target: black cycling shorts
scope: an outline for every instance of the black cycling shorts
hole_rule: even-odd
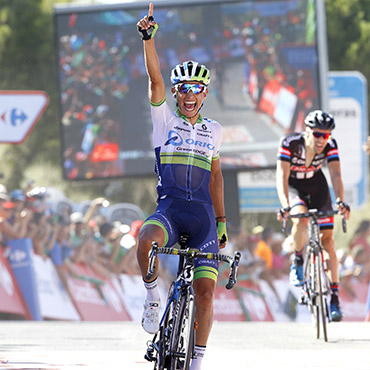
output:
[[[332,210],[332,201],[328,185],[325,177],[322,171],[318,171],[311,179],[301,179],[289,178],[289,196],[290,206],[293,207],[297,205],[303,205],[310,209],[317,209],[320,211]],[[318,220],[321,229],[333,229],[334,225],[334,216],[326,217]]]

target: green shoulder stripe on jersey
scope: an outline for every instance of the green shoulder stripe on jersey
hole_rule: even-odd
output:
[[[211,171],[211,162],[209,159],[196,155],[195,155],[188,153],[167,153],[165,152],[160,154],[160,159],[162,164],[180,164],[193,166],[198,167],[204,169],[208,171]]]
[[[208,266],[199,266],[194,269],[194,280],[201,278],[208,278],[212,280],[217,281],[218,274],[218,270],[215,268]]]
[[[166,98],[164,98],[161,102],[157,103],[150,102],[151,106],[157,107],[162,105],[166,100]]]
[[[163,245],[159,247],[163,247],[167,245],[169,237],[167,231],[163,225],[163,224],[156,220],[150,220],[150,219],[144,222],[142,227],[144,227],[146,225],[155,225],[161,227],[164,232],[165,236]]]

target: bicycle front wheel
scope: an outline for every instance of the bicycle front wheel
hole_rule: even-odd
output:
[[[324,271],[321,252],[317,257],[317,263],[318,291],[319,303],[321,319],[324,338],[324,339],[327,343],[328,339],[327,332],[327,309],[326,296],[324,296],[323,288],[323,284],[324,280],[322,274],[325,273]]]
[[[168,369],[170,365],[171,358],[170,357],[170,352],[171,334],[173,330],[174,320],[175,320],[174,315],[176,301],[169,298],[168,305],[166,309],[160,329],[159,333],[158,350],[157,364],[155,369],[161,370]]]
[[[306,295],[307,305],[309,310],[311,314],[311,318],[313,326],[314,326],[316,339],[318,339],[320,335],[320,330],[319,311],[317,291],[317,272],[315,258],[315,254],[309,249],[305,260],[304,267],[304,276],[305,280],[304,285],[304,291]]]
[[[183,294],[179,299],[178,313],[175,319],[171,339],[171,365],[170,370],[176,370],[180,369],[187,370],[189,369],[194,347],[195,314],[195,295],[192,287],[189,287],[187,294]]]

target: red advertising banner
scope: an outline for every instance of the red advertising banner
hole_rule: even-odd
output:
[[[98,144],[95,146],[90,154],[90,160],[93,162],[109,162],[114,161],[118,159],[119,152],[119,148],[117,144],[115,143],[104,143],[102,144]]]
[[[74,304],[80,315],[83,321],[129,321],[131,319],[126,309],[123,305],[118,292],[116,290],[111,281],[104,279],[87,266],[79,264],[73,264],[73,267],[76,273],[81,276],[78,278],[69,277],[68,284],[73,298]]]
[[[224,286],[217,286],[215,291],[214,308],[214,319],[218,321],[246,321],[246,317],[240,304],[235,288],[231,290],[226,290]]]
[[[16,314],[29,319],[31,318],[17,284],[10,267],[8,261],[4,255],[2,249],[0,249],[0,312],[7,313]]]
[[[369,285],[366,283],[360,281],[356,278],[351,278],[350,284],[355,295],[356,296],[351,296],[348,291],[344,288],[344,284],[340,285],[340,301],[342,310],[344,314],[343,321],[364,321],[366,314],[366,302],[368,293]]]
[[[262,111],[266,112],[270,117],[274,116],[275,109],[277,105],[281,89],[281,85],[276,81],[272,80],[265,85],[258,108]]]
[[[236,289],[240,298],[240,303],[247,317],[247,320],[254,321],[275,321],[272,315],[269,307],[265,299],[264,295],[261,291],[260,286],[250,281],[239,281],[237,285]]]

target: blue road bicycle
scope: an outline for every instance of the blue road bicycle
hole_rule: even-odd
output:
[[[170,254],[180,256],[177,277],[171,284],[169,289],[167,303],[162,317],[160,323],[160,329],[153,339],[147,343],[147,351],[144,357],[147,360],[155,363],[154,370],[160,370],[164,369],[173,370],[188,370],[190,365],[193,354],[195,341],[195,332],[197,328],[197,324],[195,321],[195,295],[193,287],[194,261],[197,258],[210,259],[227,262],[230,266],[229,278],[225,288],[230,289],[236,284],[238,267],[241,255],[240,252],[235,252],[233,257],[224,254],[216,253],[205,253],[195,249],[191,249],[187,247],[188,236],[182,235],[179,242],[181,249],[160,247],[156,242],[152,242],[152,247],[149,253],[149,259],[148,272],[146,277],[149,281],[153,276],[155,270],[156,258],[158,254]]]

